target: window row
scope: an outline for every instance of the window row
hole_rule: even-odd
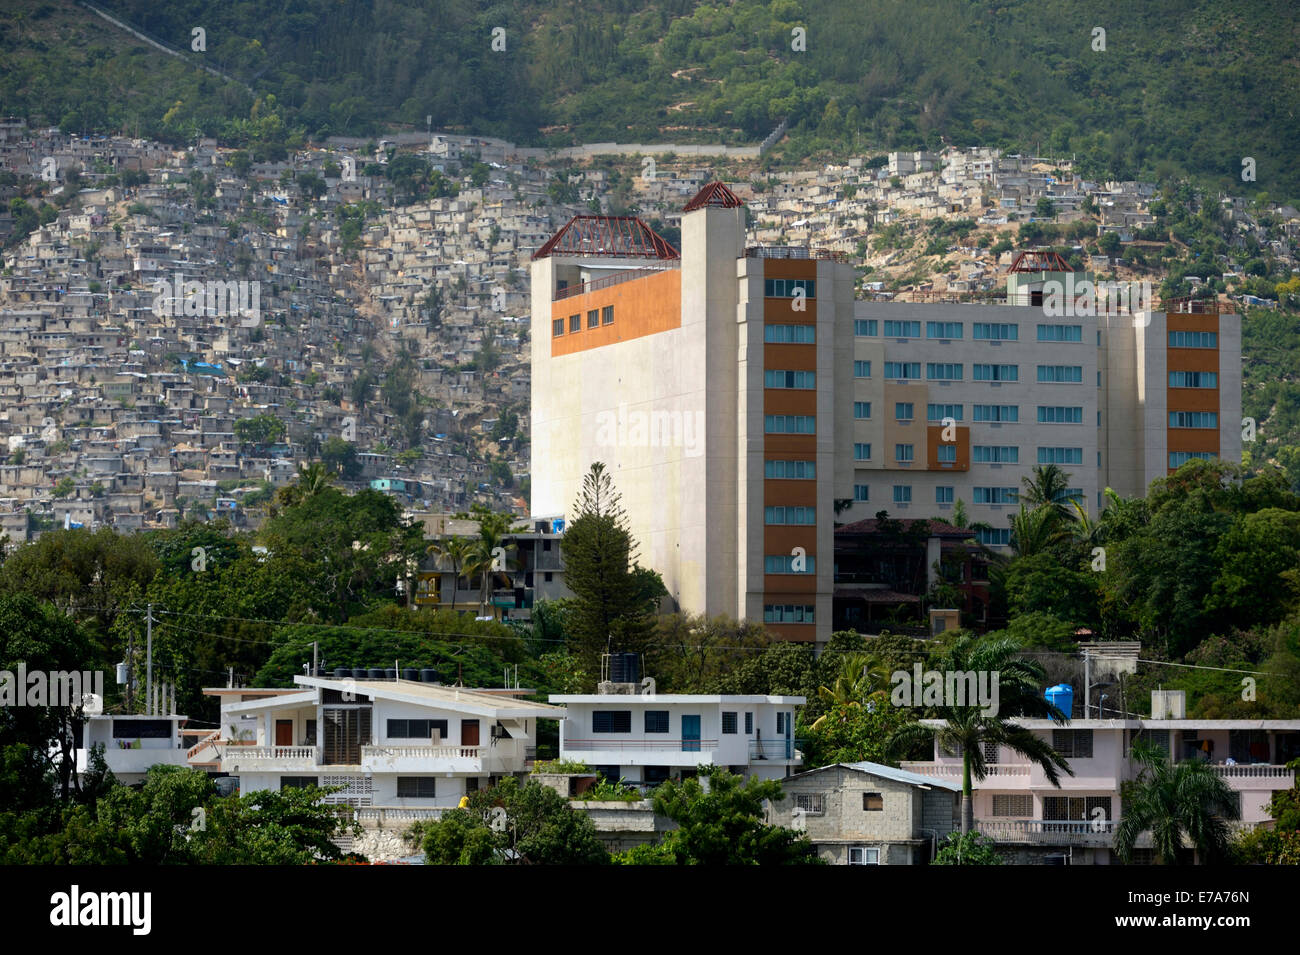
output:
[[[814,623],[814,605],[788,605],[764,604],[764,623],[799,623],[810,624]]]
[[[799,296],[810,299],[815,297],[815,281],[808,279],[764,279],[764,296],[771,298],[793,298]]]
[[[787,479],[812,480],[816,478],[815,461],[797,460],[767,460],[764,467],[766,479]]]
[[[816,372],[806,370],[775,370],[769,369],[764,371],[764,384],[766,388],[783,389],[801,389],[812,390],[816,388]]]
[[[765,342],[780,344],[815,344],[815,326],[808,324],[793,325],[769,324],[765,326]]]
[[[807,415],[765,415],[765,432],[771,434],[816,434],[815,416]]]
[[[1217,333],[1206,331],[1169,331],[1168,336],[1168,347],[1205,348],[1217,348]]]
[[[614,321],[614,308],[613,305],[587,311],[587,328],[592,329],[604,325],[611,325]],[[569,316],[567,323],[568,333],[573,334],[578,333],[582,326],[582,317],[580,313]],[[564,318],[555,318],[553,322],[553,337],[559,337],[565,334],[566,323]]]
[[[770,525],[816,525],[816,506],[766,506],[765,510],[765,524]]]
[[[764,555],[764,572],[768,574],[815,574],[815,556],[796,556],[788,555]]]
[[[1169,412],[1169,427],[1174,428],[1195,428],[1214,429],[1218,427],[1218,415],[1214,412]]]

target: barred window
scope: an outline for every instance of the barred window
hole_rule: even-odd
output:
[[[993,794],[992,813],[994,817],[1033,817],[1033,797],[1028,794]]]

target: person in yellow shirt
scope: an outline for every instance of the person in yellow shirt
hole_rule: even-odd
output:
[[[459,801],[458,808],[465,809],[469,808],[470,803],[468,795],[463,795]]]

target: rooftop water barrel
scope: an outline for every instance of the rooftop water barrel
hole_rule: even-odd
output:
[[[396,680],[398,672],[395,668],[386,668],[384,671],[384,678],[390,680]]]
[[[369,668],[368,673],[368,679],[383,679],[385,674],[384,668]]]
[[[1045,698],[1047,702],[1056,706],[1068,718],[1072,716],[1073,689],[1072,685],[1064,684],[1058,684],[1045,690]]]
[[[351,676],[351,669],[344,667],[336,667],[333,674],[335,678],[341,679],[345,679]]]
[[[416,668],[402,668],[402,680],[414,682],[419,681],[419,670]]]
[[[419,676],[420,682],[429,683],[436,683],[438,680],[438,674],[436,669],[428,668],[422,668]]]
[[[367,679],[367,672],[366,668],[358,668],[352,668],[351,675],[353,679]]]

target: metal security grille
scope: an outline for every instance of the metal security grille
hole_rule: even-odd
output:
[[[1103,811],[1102,819],[1111,820],[1111,796],[1088,796],[1086,797],[1043,797],[1043,819],[1047,821],[1074,822],[1087,823],[1094,819],[1093,809],[1100,807]]]
[[[360,765],[360,747],[371,743],[371,724],[372,712],[369,707],[325,707],[323,712],[324,722],[324,733],[323,762],[328,765]]]
[[[1033,813],[1033,800],[1031,795],[1025,794],[994,794],[993,799],[993,817],[1031,817]]]
[[[812,794],[795,794],[795,804],[797,808],[801,809],[810,814],[820,814],[824,812],[823,794],[817,793]]]
[[[1093,732],[1089,730],[1053,730],[1053,748],[1062,756],[1068,758],[1091,758],[1093,754]]]

